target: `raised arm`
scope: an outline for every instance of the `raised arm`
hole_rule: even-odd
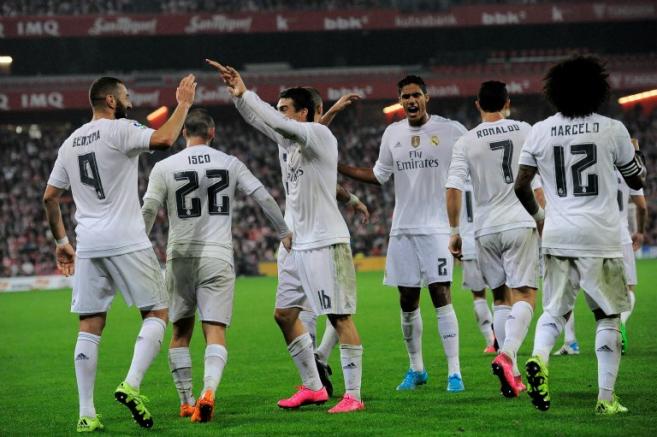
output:
[[[190,74],[182,79],[176,91],[176,98],[178,105],[169,119],[157,130],[151,136],[149,146],[151,150],[164,150],[170,148],[177,140],[181,132],[187,114],[194,100],[196,85],[195,76]]]
[[[320,118],[320,123],[326,126],[330,124],[338,113],[342,111],[353,103],[361,98],[358,94],[354,93],[349,93],[340,97],[336,103]]]
[[[45,212],[51,232],[56,242],[56,249],[55,251],[57,266],[62,273],[66,276],[73,275],[75,270],[75,251],[68,240],[61,213],[60,202],[61,197],[65,190],[48,184],[43,197],[43,203]]]
[[[277,132],[257,117],[256,114],[250,111],[241,98],[232,98],[236,108],[245,121],[277,144],[279,144],[283,141],[283,137]]]

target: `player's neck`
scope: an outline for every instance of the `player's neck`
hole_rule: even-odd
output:
[[[504,116],[501,112],[482,112],[481,114],[482,122],[495,122],[506,118]]]
[[[92,114],[92,121],[94,121],[102,119],[107,119],[114,120],[115,118],[114,113],[111,111],[99,110],[94,110]]]
[[[190,147],[208,145],[209,141],[207,139],[196,137],[192,137],[188,139],[187,140],[186,147],[188,148]]]
[[[423,125],[427,122],[429,121],[430,117],[428,113],[425,113],[423,117],[420,119],[416,121],[412,121],[409,119],[407,119],[410,126],[415,127],[419,127]]]

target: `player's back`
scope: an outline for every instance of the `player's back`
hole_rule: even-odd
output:
[[[136,122],[125,119],[112,120],[108,119],[98,119],[85,124],[76,130],[61,146],[51,179],[52,184],[70,186],[76,207],[76,231],[78,255],[84,257],[109,256],[121,254],[150,247],[150,243],[145,233],[144,224],[141,214],[138,192],[138,154],[147,151],[152,131]]]
[[[379,158],[374,170],[376,174],[382,171],[388,174],[394,174],[395,204],[391,235],[408,234],[448,233],[449,229],[445,206],[444,187],[446,182],[454,143],[467,131],[460,123],[433,114],[428,121],[419,127],[411,126],[406,119],[392,124],[386,128],[382,140]]]
[[[211,257],[223,259],[232,265],[233,261],[232,246],[232,209],[236,187],[248,195],[261,186],[260,182],[255,178],[239,159],[205,145],[189,147],[157,163],[151,173],[148,191],[144,198],[153,197],[157,199],[160,193],[165,194],[169,225],[167,252],[167,259],[182,257]]]
[[[534,125],[523,149],[521,164],[536,165],[541,176],[546,200],[546,216],[542,244],[547,253],[565,256],[589,256],[620,257],[620,215],[617,201],[618,183],[615,167],[625,165],[633,159],[633,151],[627,131],[621,122],[596,114],[580,118],[567,118],[558,113]]]
[[[534,227],[534,221],[523,208],[514,192],[514,182],[519,166],[518,162],[521,148],[531,128],[528,123],[509,119],[503,119],[493,122],[483,122],[462,137],[456,147],[461,147],[469,168],[477,210],[475,217],[477,235],[497,232],[520,226]]]

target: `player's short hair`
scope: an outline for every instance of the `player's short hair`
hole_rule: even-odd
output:
[[[544,93],[548,101],[563,115],[570,118],[586,116],[598,111],[607,100],[610,92],[610,88],[605,64],[598,58],[591,56],[575,56],[551,67],[544,78]]]
[[[398,94],[401,95],[401,91],[404,86],[411,84],[415,84],[420,87],[424,94],[427,94],[427,88],[425,83],[423,79],[416,75],[409,75],[401,79],[397,84],[398,90]]]
[[[312,97],[312,93],[307,89],[303,87],[294,87],[282,90],[278,98],[288,98],[292,100],[295,111],[297,112],[305,108],[308,110],[306,121],[310,122],[314,121],[315,109],[315,105]]]
[[[188,137],[199,137],[207,140],[210,139],[210,130],[215,128],[215,121],[205,108],[196,108],[189,111],[184,123],[184,128]]]
[[[478,94],[479,107],[486,112],[498,112],[503,109],[509,97],[505,82],[495,81],[486,81],[481,84]]]
[[[114,77],[104,76],[106,77],[101,77],[95,80],[90,87],[89,92],[89,100],[92,107],[97,107],[102,105],[107,95],[116,95],[118,91],[118,86],[125,83],[124,82]]]
[[[308,86],[303,87],[303,88],[309,91],[311,95],[313,103],[315,107],[316,108],[322,106],[323,106],[323,100],[320,93],[319,92],[316,88]]]

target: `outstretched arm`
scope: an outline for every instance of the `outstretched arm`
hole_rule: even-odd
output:
[[[157,130],[151,136],[149,146],[150,150],[162,150],[170,148],[176,141],[180,134],[189,110],[193,103],[195,95],[196,83],[194,75],[190,74],[182,79],[176,91],[176,98],[178,105],[169,119]]]
[[[369,168],[354,167],[339,163],[338,166],[338,172],[343,175],[358,181],[375,185],[381,185],[381,184],[375,175],[373,169]]]
[[[75,251],[68,240],[61,213],[60,199],[65,190],[48,184],[43,197],[44,208],[51,232],[56,241],[56,249],[55,251],[57,266],[64,276],[69,276],[74,274],[75,266]]]

